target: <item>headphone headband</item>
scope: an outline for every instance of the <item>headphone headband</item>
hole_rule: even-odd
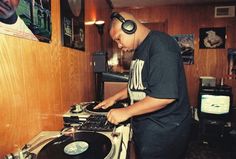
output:
[[[110,17],[112,20],[115,18],[122,22],[123,24],[125,21],[124,17],[119,14],[120,13],[114,12],[113,12]]]

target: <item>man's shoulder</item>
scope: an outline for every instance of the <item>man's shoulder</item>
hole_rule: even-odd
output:
[[[171,38],[172,40],[172,37],[167,33],[156,30],[152,30],[154,31],[151,31],[152,36],[155,37],[159,37],[159,39],[166,38]]]

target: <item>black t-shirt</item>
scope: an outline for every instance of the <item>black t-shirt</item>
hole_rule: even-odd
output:
[[[156,31],[151,31],[144,40],[138,47],[135,51],[134,54],[130,69],[129,89],[129,95],[132,101],[138,101],[148,96],[156,98],[165,99],[176,99],[174,102],[159,110],[154,112],[136,117],[136,119],[151,118],[158,121],[163,123],[170,122],[175,122],[179,123],[186,117],[189,112],[189,103],[186,84],[185,74],[179,47],[176,41],[170,36],[164,33]]]

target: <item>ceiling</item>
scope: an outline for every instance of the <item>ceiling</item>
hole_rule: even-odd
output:
[[[197,4],[216,3],[221,3],[221,4],[225,2],[235,2],[236,4],[236,0],[109,0],[109,1],[111,8],[140,8],[153,6],[164,5],[182,4]]]

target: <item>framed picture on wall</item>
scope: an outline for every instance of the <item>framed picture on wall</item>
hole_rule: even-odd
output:
[[[228,51],[228,66],[229,78],[232,79],[236,79],[236,48],[229,48]]]
[[[194,62],[194,35],[192,34],[178,34],[180,35],[176,35],[172,36],[177,42],[179,45],[181,49],[181,53],[184,65],[185,64],[193,64]]]
[[[224,27],[221,27],[217,28],[200,28],[199,35],[199,45],[200,49],[210,49],[225,48],[226,34],[226,28]]]
[[[48,42],[48,44],[51,40],[51,0],[20,0],[19,3],[12,3],[12,5],[7,4],[10,2],[6,1],[1,1],[0,6],[0,33],[28,39],[38,41],[44,42]]]
[[[84,16],[84,0],[60,0],[61,10],[61,28],[62,42],[63,46],[72,48],[84,51],[85,49],[85,35]]]

